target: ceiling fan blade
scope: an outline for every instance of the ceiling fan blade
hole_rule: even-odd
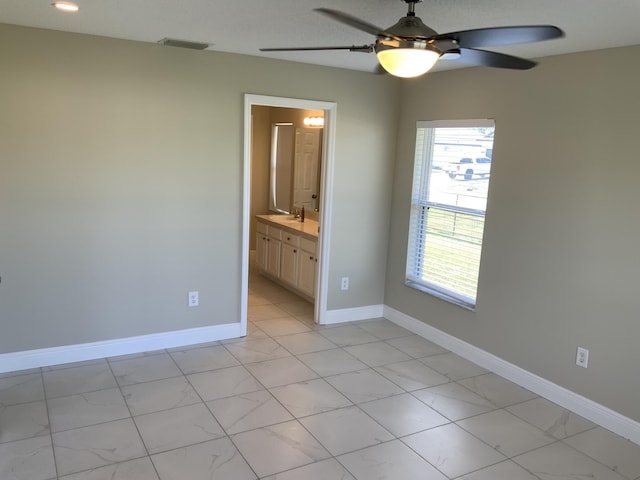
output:
[[[433,38],[437,40],[456,40],[461,48],[472,48],[492,46],[501,46],[542,41],[556,38],[560,38],[564,36],[564,32],[559,28],[551,25],[539,25],[535,26],[515,26],[484,28],[453,32],[437,35]]]
[[[467,64],[474,65],[510,69],[525,70],[535,67],[537,63],[527,59],[490,51],[474,49],[462,48],[459,50],[460,57],[451,60]]]
[[[313,51],[336,50],[347,50],[353,52],[371,53],[374,49],[374,45],[363,45],[359,46],[354,45],[350,46],[331,46],[309,47],[295,47],[273,48],[260,48],[259,50],[264,52],[293,51]]]
[[[315,11],[326,15],[337,21],[371,34],[375,36],[383,36],[396,39],[400,39],[397,36],[385,31],[381,28],[346,13],[337,10],[325,8],[316,8]]]

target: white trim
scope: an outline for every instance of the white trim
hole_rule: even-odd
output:
[[[416,128],[462,128],[485,127],[495,127],[495,119],[457,119],[453,120],[438,120],[416,121]]]
[[[505,378],[621,436],[630,440],[636,444],[640,444],[640,423],[622,415],[602,405],[525,370],[481,349],[401,312],[385,305],[383,317],[459,355],[464,358]]]
[[[245,336],[247,325],[248,265],[250,210],[251,157],[251,107],[255,105],[314,110],[324,110],[325,123],[323,133],[323,155],[321,167],[321,189],[318,246],[318,263],[314,313],[315,318],[318,323],[326,323],[328,296],[328,274],[330,250],[329,243],[331,228],[333,189],[333,175],[334,169],[337,104],[333,102],[320,101],[250,94],[245,94],[244,101],[244,152],[243,175],[243,208],[242,215],[243,231],[242,246],[241,325]]]
[[[239,337],[243,335],[240,323],[231,323],[176,331],[159,333],[97,342],[0,354],[0,373],[9,372],[41,367],[96,359],[190,345]]]
[[[325,315],[323,325],[357,321],[375,318],[381,318],[383,315],[384,305],[371,305],[367,306],[335,310],[328,310]]]

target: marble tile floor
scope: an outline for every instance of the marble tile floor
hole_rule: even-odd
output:
[[[383,480],[640,480],[640,447],[383,319],[326,327],[314,325],[311,305],[259,276],[250,275],[249,334],[246,338],[0,375],[0,480],[252,480]]]

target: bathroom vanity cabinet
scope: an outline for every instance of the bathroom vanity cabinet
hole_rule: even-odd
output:
[[[317,242],[318,222],[311,220],[300,222],[290,216],[280,215],[258,215],[256,226],[256,263],[260,272],[308,300],[314,300],[317,265]]]

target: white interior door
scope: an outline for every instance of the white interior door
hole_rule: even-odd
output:
[[[318,177],[320,150],[320,134],[321,130],[317,128],[296,128],[295,138],[293,202],[295,206],[304,208],[311,211],[318,208],[317,202],[318,196]]]

